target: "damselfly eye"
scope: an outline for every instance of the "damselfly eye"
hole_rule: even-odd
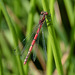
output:
[[[44,11],[42,11],[41,14],[42,16],[44,13]]]
[[[48,13],[43,11],[42,10],[41,15],[48,15]]]
[[[45,11],[45,15],[48,15],[47,11],[46,13]]]

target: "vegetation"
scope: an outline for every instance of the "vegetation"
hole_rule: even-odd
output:
[[[75,1],[73,0],[0,0],[0,75],[38,75],[75,75],[75,37],[75,4],[74,6]],[[34,47],[29,59],[28,60],[26,65],[23,64],[24,60],[24,59],[26,56],[30,45],[34,35],[38,27],[39,26],[37,26],[39,22],[40,16],[41,11],[45,11],[48,12],[48,16],[46,16],[46,22],[44,22],[43,26],[44,34],[44,38],[42,38],[43,35],[40,30],[39,36]],[[47,60],[46,58],[45,49],[47,46]],[[24,50],[23,54],[21,55],[22,50]],[[46,45],[44,44],[42,43],[46,43]],[[37,45],[38,42],[39,44]],[[34,58],[33,57],[34,54]],[[34,59],[36,58],[36,60]],[[38,41],[39,39],[39,42]]]

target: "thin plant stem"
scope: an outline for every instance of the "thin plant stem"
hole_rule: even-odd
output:
[[[47,46],[47,75],[52,75],[53,69],[53,54],[51,45],[50,38],[48,35]]]
[[[35,0],[31,0],[30,3],[30,11],[28,15],[27,27],[27,31],[26,35],[28,36],[28,34],[30,34],[32,30],[33,22],[34,15],[35,11]],[[25,67],[26,73],[26,75],[28,75],[28,70],[27,72],[28,66],[28,62],[25,66],[27,67]],[[29,40],[29,38],[26,39]]]
[[[31,0],[30,5],[30,11],[28,15],[27,28],[27,35],[31,33],[33,24],[33,20],[35,11],[35,0]]]
[[[57,40],[56,40],[55,31],[53,25],[52,25],[48,27],[49,37],[50,37],[50,40],[49,41],[51,42],[52,52],[53,52],[53,55],[55,60],[56,67],[59,75],[63,75],[63,68],[62,68],[61,59],[60,59],[60,55],[58,50],[59,48],[57,47],[58,45],[57,45]],[[43,9],[44,9],[44,11],[47,11],[48,12],[49,11],[48,3],[47,0],[42,0]],[[53,18],[52,18],[52,22],[53,22]],[[51,15],[53,17],[52,13]],[[51,10],[50,12],[52,12]],[[48,59],[50,59],[49,57]],[[46,1],[46,2],[45,1]],[[52,6],[53,7],[53,6]],[[53,9],[53,8],[52,8]],[[49,75],[49,74],[48,75]]]
[[[53,67],[53,56],[52,49],[51,45],[50,36],[48,36],[47,45],[47,75],[52,75]],[[42,0],[42,3],[44,11],[48,11],[49,13],[49,6],[46,0]],[[47,5],[46,6],[46,4],[47,4]]]
[[[71,59],[73,55],[74,48],[75,40],[74,42],[75,29],[75,25],[74,21],[75,21],[74,17],[74,13],[72,5],[70,0],[63,0],[64,2],[67,13],[71,27],[72,27],[71,34],[71,48],[69,54],[68,60],[67,61],[68,63],[67,72],[68,70],[67,75],[69,75],[70,68],[71,64]]]
[[[2,0],[0,0],[0,9],[1,9],[3,14],[5,18],[9,28],[11,32],[13,39],[15,48],[18,44],[18,42],[16,34],[13,23],[12,22],[9,16],[3,3]],[[24,75],[24,71],[23,68],[19,55],[16,56],[17,60],[18,66],[20,74],[20,75]],[[17,53],[19,51],[17,48]]]
[[[67,13],[71,27],[75,26],[74,25],[74,14],[71,2],[71,0],[63,0],[66,8]]]
[[[54,15],[55,17],[54,12],[54,1],[56,0],[49,0],[50,4],[49,6],[51,14],[52,22],[53,20],[53,26],[57,24],[54,22],[55,18]],[[59,44],[60,46],[59,42],[59,40],[57,43],[58,47],[57,45],[58,49],[58,51],[61,59],[61,50]]]
[[[3,71],[2,64],[2,55],[1,46],[1,42],[0,44],[0,75],[3,75]],[[0,26],[1,24],[1,8],[0,10]]]
[[[73,54],[75,46],[75,21],[74,23],[74,27],[72,27],[71,36],[71,48],[69,54],[68,60],[67,61],[68,63],[67,72],[68,70],[67,75],[69,75],[70,68],[71,64],[71,59],[73,56]],[[75,12],[75,5],[74,7],[74,14]],[[74,15],[74,21],[75,19],[75,13]]]
[[[6,41],[4,37],[4,33],[3,35],[1,31],[0,33],[0,37],[1,35],[0,39],[1,51],[1,55],[4,55],[6,59],[4,60],[8,60],[5,62],[5,64],[8,63],[6,62],[10,60],[12,65],[13,65],[12,68],[13,72],[16,73],[18,72],[16,63],[15,59],[16,61],[15,56],[12,55]],[[3,63],[3,62],[2,61],[2,63]]]
[[[2,52],[0,47],[0,75],[3,75],[3,71],[2,62]]]

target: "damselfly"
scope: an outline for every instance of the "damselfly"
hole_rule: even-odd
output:
[[[45,16],[49,14],[46,12],[41,12],[42,17],[40,17],[39,23],[39,27],[35,35],[30,47],[27,55],[24,61],[24,64],[26,64],[28,58],[31,52],[36,40],[38,36],[40,30],[45,20]]]
[[[29,49],[28,53],[24,61],[24,63],[25,65],[27,61],[30,54],[35,43],[39,34],[41,28],[45,20],[47,15],[48,15],[48,13],[43,11],[44,12],[41,12],[40,18],[38,26],[38,28],[35,35],[33,40],[32,41],[30,46]],[[21,53],[22,54],[24,52],[25,48],[24,47]],[[25,40],[24,38],[23,42]]]

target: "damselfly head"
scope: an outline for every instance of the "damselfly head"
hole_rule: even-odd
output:
[[[41,15],[48,15],[48,13],[44,11],[43,12],[42,10]]]

